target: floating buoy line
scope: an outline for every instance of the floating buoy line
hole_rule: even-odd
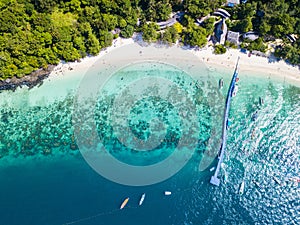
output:
[[[112,210],[107,212],[103,212],[90,216],[79,219],[69,222],[62,224],[65,225],[69,225],[79,223],[85,221],[86,221],[102,216],[113,214],[122,210],[123,209],[114,209],[116,210]],[[125,208],[128,209],[135,209],[139,207],[133,207],[129,206]]]

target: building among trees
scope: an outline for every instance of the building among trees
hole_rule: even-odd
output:
[[[227,0],[227,6],[231,7],[235,7],[233,6],[240,4],[240,0]]]
[[[249,40],[253,41],[259,38],[259,34],[258,33],[253,31],[250,31],[244,34],[243,35],[244,40],[245,39],[249,39]]]
[[[225,21],[224,17],[219,23],[217,23],[215,31],[215,36],[217,40],[217,42],[218,42],[223,45],[225,43],[227,32],[227,26],[225,22]]]
[[[213,15],[217,16],[221,16],[221,17],[226,19],[230,17],[231,15],[228,13],[229,12],[223,9],[220,8],[216,10],[213,14]]]
[[[239,45],[239,36],[240,36],[239,32],[228,31],[227,38],[227,42],[228,40],[231,44],[232,43],[236,45]]]

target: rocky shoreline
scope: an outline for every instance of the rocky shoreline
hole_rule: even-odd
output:
[[[4,90],[15,90],[19,87],[25,86],[25,85],[30,88],[34,87],[34,86],[42,84],[44,79],[46,79],[56,66],[57,65],[48,65],[47,69],[40,69],[35,71],[30,74],[20,78],[15,77],[6,79],[4,80],[0,80],[0,92]]]

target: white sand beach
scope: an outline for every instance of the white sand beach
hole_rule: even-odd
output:
[[[199,58],[201,60],[208,66],[231,70],[232,72],[235,67],[238,57],[240,57],[239,66],[239,73],[241,74],[245,73],[258,75],[264,75],[270,77],[274,79],[284,80],[289,83],[300,87],[300,71],[297,66],[293,66],[288,64],[282,60],[277,62],[275,58],[267,58],[259,56],[252,55],[250,57],[246,54],[241,52],[237,49],[229,49],[225,54],[221,55],[217,55],[213,54],[213,47],[207,47],[207,48],[194,52]]]
[[[54,70],[51,73],[49,77],[51,79],[60,78],[62,74],[63,75],[66,75],[73,71],[78,73],[79,72],[85,73],[96,61],[104,55],[113,50],[122,46],[134,43],[134,39],[132,38],[128,39],[118,38],[113,41],[113,45],[109,47],[100,51],[100,53],[96,56],[89,56],[82,59],[78,62],[70,62],[66,63],[62,62],[58,64]]]
[[[6,104],[23,107],[24,103],[24,96],[27,96],[27,101],[26,105],[45,104],[53,102],[64,98],[68,95],[76,90],[82,79],[90,67],[95,66],[96,61],[102,58],[110,58],[102,56],[108,56],[107,53],[117,50],[121,50],[120,47],[129,45],[134,43],[138,40],[139,43],[143,45],[139,36],[136,37],[128,39],[117,38],[113,43],[113,45],[103,50],[96,56],[90,56],[80,60],[80,62],[63,63],[63,62],[56,66],[47,79],[43,80],[43,85],[35,87],[29,92],[27,92],[27,88],[18,88],[19,91],[14,92],[10,91],[1,93],[0,98],[2,104]],[[275,59],[271,60],[270,59],[253,55],[250,57],[246,54],[242,53],[238,50],[234,49],[227,50],[226,54],[220,55],[213,54],[213,47],[208,47],[198,50],[192,48],[184,47],[181,51],[188,51],[195,54],[195,59],[199,58],[199,62],[204,63],[206,66],[219,74],[231,75],[235,67],[238,57],[240,57],[239,66],[239,75],[251,77],[258,79],[262,76],[285,83],[300,87],[300,70],[296,67],[289,65],[282,60],[278,62]],[[133,56],[137,59],[139,55],[134,55],[142,50],[144,51],[143,47],[137,44],[130,46],[130,53],[128,48],[124,48],[124,51],[118,51],[118,59],[114,59],[113,61],[117,61],[123,58],[128,61],[128,57]],[[182,63],[187,60],[183,55],[188,56],[184,52],[177,58],[178,60],[182,54]],[[19,95],[22,103],[19,104],[16,100],[16,95]],[[152,55],[158,54],[153,51]],[[14,101],[10,100],[14,97]],[[48,96],[46,98],[42,96]]]
[[[241,52],[237,49],[229,49],[225,54],[219,55],[213,54],[213,47],[206,47],[200,50],[190,49],[184,50],[193,52],[198,57],[200,61],[204,63],[209,67],[229,71],[233,71],[238,57],[240,57],[239,66],[239,74],[248,73],[246,74],[264,75],[274,79],[283,80],[289,83],[300,87],[300,72],[299,68],[288,64],[282,60],[277,62],[275,58],[268,58],[252,55],[250,57],[246,54]],[[68,74],[84,74],[96,61],[109,52],[121,47],[136,42],[133,38],[128,39],[118,38],[113,43],[113,45],[101,51],[97,56],[84,58],[79,62],[65,63],[61,63],[53,70],[48,79],[49,80],[55,80],[64,77]],[[126,52],[124,52],[124,57],[126,57]]]

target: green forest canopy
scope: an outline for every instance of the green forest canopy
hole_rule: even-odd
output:
[[[87,55],[97,55],[101,49],[111,45],[113,40],[118,35],[111,33],[114,29],[119,28],[121,36],[127,38],[132,36],[135,31],[142,32],[145,40],[152,41],[159,39],[167,43],[174,43],[178,38],[185,44],[202,47],[207,43],[207,36],[212,35],[214,19],[208,21],[201,26],[195,25],[195,20],[212,12],[224,4],[225,0],[97,0],[0,0],[0,79],[6,79],[14,76],[21,77],[41,68],[45,68],[50,64],[57,64],[60,60],[75,61]],[[252,30],[259,31],[261,38],[249,47],[263,49],[264,41],[271,37],[283,39],[284,43],[281,47],[276,49],[276,55],[289,60],[292,64],[300,64],[300,0],[277,0],[273,1],[263,0],[258,1],[250,0],[233,8],[226,8],[232,15],[229,27],[233,31],[245,32]],[[181,11],[185,12],[183,19],[163,32],[158,32],[158,27],[155,22],[167,20],[172,12]],[[298,40],[292,44],[286,37],[287,34],[298,34]],[[140,26],[136,25],[139,19]]]

